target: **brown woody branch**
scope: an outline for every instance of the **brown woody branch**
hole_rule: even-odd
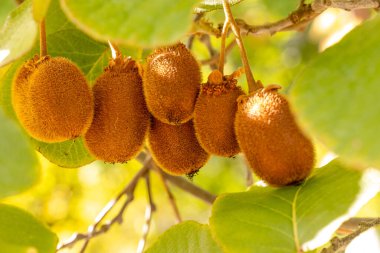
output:
[[[322,250],[321,253],[331,253],[340,252],[344,251],[349,244],[357,237],[364,232],[371,228],[375,226],[380,225],[380,218],[375,218],[369,219],[367,218],[364,222],[360,223],[358,229],[352,233],[342,238],[334,237],[331,241],[331,246]]]
[[[138,245],[137,252],[138,253],[143,253],[146,245],[148,235],[150,230],[152,218],[152,214],[156,211],[156,206],[154,202],[153,201],[151,184],[150,179],[149,171],[145,174],[146,188],[147,186],[148,203],[145,214],[145,223],[143,227],[143,233]]]
[[[211,42],[210,36],[207,34],[201,34],[199,37],[199,39],[204,45],[207,49],[210,55],[210,59],[214,59],[217,56],[219,56],[218,52],[216,51]],[[201,61],[201,64],[204,65],[209,65],[212,70],[216,69],[218,67],[216,63],[216,61],[211,61],[205,62],[205,63]]]
[[[57,251],[63,250],[62,249],[71,247],[75,244],[80,241],[85,240],[80,252],[84,252],[86,249],[91,239],[102,234],[106,233],[113,225],[117,223],[121,224],[123,221],[123,216],[124,212],[128,206],[134,199],[134,192],[139,181],[148,171],[153,160],[149,159],[140,170],[129,183],[114,199],[109,202],[97,216],[93,225],[89,226],[87,233],[79,233],[75,234],[67,241],[62,244],[58,245]],[[100,225],[104,220],[107,215],[115,206],[120,200],[123,196],[127,197],[117,215],[109,221],[100,226]]]
[[[182,222],[182,219],[177,205],[176,202],[174,195],[170,189],[168,185],[167,180],[164,176],[162,170],[158,170],[159,174],[159,176],[163,184],[165,190],[168,196],[168,198],[174,212],[176,218],[176,222],[178,223]]]
[[[170,175],[163,171],[162,172],[162,174],[165,180],[166,180],[172,184],[185,191],[200,199],[209,204],[213,204],[217,196],[212,194],[205,190],[197,186],[185,179],[181,177],[175,176]],[[159,170],[161,170],[156,164],[153,164],[152,168],[155,172],[160,173]]]
[[[323,12],[329,8],[337,8],[349,11],[359,9],[372,9],[380,7],[380,0],[314,0],[311,4],[306,4],[302,1],[297,9],[291,13],[285,18],[275,22],[261,25],[251,25],[240,19],[236,19],[236,22],[240,29],[242,35],[262,36],[265,35],[273,35],[278,32],[285,31],[302,29],[304,27],[311,21]],[[212,23],[200,19],[198,23],[201,30],[219,37],[221,33],[221,24],[216,29]]]
[[[148,176],[149,171],[152,170],[162,174],[163,179],[173,184],[208,203],[212,204],[217,197],[202,189],[183,178],[169,175],[164,172],[154,163],[149,154],[145,154],[138,157],[139,160],[144,159],[143,168],[139,170],[133,178],[123,190],[112,200],[105,206],[95,219],[94,224],[90,225],[86,233],[76,233],[68,240],[57,246],[57,251],[67,248],[70,248],[80,241],[84,241],[84,242],[80,251],[82,253],[86,250],[90,240],[109,231],[111,227],[117,223],[121,224],[123,221],[123,215],[128,206],[134,199],[134,192],[140,179],[145,178],[148,194],[149,203],[146,212],[146,219],[142,238],[139,244],[139,249],[144,249],[150,226],[152,215],[156,207],[153,201],[150,180]],[[126,198],[122,206],[119,210],[115,217],[108,221],[105,221],[105,218],[116,205],[125,196]],[[180,216],[173,197],[168,196],[171,199],[172,205],[176,207],[176,216],[180,221]]]
[[[220,54],[215,51],[216,52],[212,55],[210,55],[210,57],[211,58],[200,61],[201,65],[211,65],[216,66],[211,68],[213,69],[217,69],[217,64],[220,59]],[[233,40],[226,46],[224,54],[225,54],[226,57],[236,45],[236,40]]]

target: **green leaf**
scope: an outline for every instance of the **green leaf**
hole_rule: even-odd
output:
[[[290,98],[299,121],[308,132],[320,140],[329,148],[347,162],[357,166],[371,166],[380,167],[380,138],[378,138],[378,132],[380,128],[380,107],[378,106],[380,89],[380,78],[379,74],[380,58],[380,36],[376,36],[380,23],[380,18],[378,17],[365,23],[352,31],[338,44],[328,49],[317,57],[299,76],[291,89]]]
[[[50,3],[51,0],[33,0],[33,14],[34,18],[37,22],[41,22],[44,19],[49,7]]]
[[[11,97],[11,91],[12,81],[15,74],[17,70],[21,65],[23,62],[23,60],[18,60],[10,66],[6,72],[0,79],[0,105],[4,110],[5,114],[9,117],[16,119],[16,116],[12,106]]]
[[[8,15],[10,11],[17,7],[16,1],[12,0],[3,0],[1,1],[0,16],[0,26],[2,26]]]
[[[195,9],[195,13],[201,13],[208,12],[220,9],[223,9],[223,0],[203,0]],[[245,0],[228,0],[228,1],[231,7],[232,6],[238,4]]]
[[[210,231],[208,226],[192,221],[187,221],[172,227],[163,234],[158,239],[145,253],[179,253],[177,252],[186,253],[195,253],[193,252],[202,253],[223,253],[219,247],[213,239],[212,239]]]
[[[229,252],[252,252],[259,253],[286,252],[293,253],[301,250],[311,250],[327,242],[338,227],[346,220],[352,216],[366,203],[380,191],[380,174],[377,170],[371,169],[363,173],[347,169],[336,160],[314,172],[316,173],[300,186],[291,186],[280,188],[254,186],[247,192],[227,194],[218,198],[214,204],[210,221],[211,231],[218,242]]]
[[[82,138],[75,138],[77,139],[69,140],[64,142],[56,143],[46,143],[38,141],[33,138],[32,142],[36,150],[38,151],[46,158],[51,162],[59,166],[67,168],[77,168],[93,162],[95,159],[87,150],[83,142]]]
[[[10,13],[7,20],[4,25],[0,31],[0,67],[5,65],[21,57],[25,54],[32,49],[37,37],[37,25],[33,18],[32,9],[32,5],[31,0],[27,0],[16,9]]]
[[[1,109],[0,110],[0,155],[0,198],[1,198],[19,193],[29,188],[35,184],[39,177],[39,164],[34,151],[19,127],[9,119],[5,117]]]
[[[12,253],[27,253],[31,252],[46,253],[54,253],[55,251],[58,240],[57,236],[44,225],[28,213],[18,208],[2,204],[0,204],[0,246],[1,252]]]
[[[82,30],[94,38],[104,41],[109,40],[113,42],[142,47],[154,47],[160,45],[174,43],[181,39],[189,30],[192,22],[192,12],[197,0],[185,0],[177,1],[167,0],[145,1],[136,0],[120,1],[86,0],[88,1],[66,0],[61,0],[62,7],[67,16]]]

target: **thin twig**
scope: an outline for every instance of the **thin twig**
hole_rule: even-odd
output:
[[[236,19],[236,23],[240,29],[242,35],[262,36],[265,35],[273,35],[278,32],[294,30],[299,30],[303,28],[323,12],[329,8],[340,8],[349,11],[357,9],[375,9],[380,7],[380,1],[376,0],[328,0],[330,1],[322,0],[315,0],[309,4],[305,4],[305,1],[301,1],[298,8],[286,17],[278,21],[262,25],[249,25],[244,20]],[[214,28],[213,24],[201,18],[197,23],[202,32],[212,34],[218,38],[221,34],[221,25],[218,26],[220,29]]]
[[[193,43],[195,38],[196,34],[191,34],[188,39],[187,42],[186,47],[190,50],[192,50]]]
[[[160,178],[164,186],[164,188],[168,196],[169,201],[175,214],[176,220],[177,224],[178,223],[182,222],[181,216],[177,205],[176,202],[175,198],[169,187],[167,183],[167,179],[163,177],[163,171],[159,169],[158,172]]]
[[[200,18],[195,24],[197,25],[198,29],[199,30],[194,33],[196,33],[211,34],[217,38],[221,36],[221,32],[222,26],[217,28],[214,27],[213,23],[210,22],[204,18]]]
[[[217,58],[217,60],[219,55],[217,52],[214,48],[211,43],[210,36],[207,34],[202,34],[204,35],[200,35],[200,41],[204,44],[208,51],[210,55],[210,59],[214,59]],[[207,65],[209,65],[212,70],[216,69],[218,67],[216,64],[217,61],[210,61]],[[202,65],[206,65],[206,64],[201,63]]]
[[[372,220],[361,224],[360,223],[359,229],[358,229],[354,232],[342,238],[340,238],[334,237],[331,241],[331,246],[322,250],[321,253],[334,253],[336,252],[345,250],[348,245],[357,237],[364,232],[371,228],[375,226],[380,225],[380,218],[376,218]]]
[[[166,180],[180,188],[185,191],[200,199],[209,204],[213,204],[217,196],[216,196],[201,188],[193,184],[185,179],[181,177],[175,176],[170,175],[163,171],[162,172],[163,176]],[[160,173],[158,170],[162,170],[155,164],[153,164],[152,168],[153,168],[155,172]]]
[[[377,0],[328,0],[330,1],[322,0],[316,0],[310,4],[301,3],[298,8],[285,18],[275,22],[263,25],[257,25],[255,26],[247,24],[244,20],[236,20],[239,27],[240,27],[242,35],[252,35],[256,36],[269,35],[273,35],[278,32],[284,31],[297,30],[304,27],[318,16],[323,12],[329,8],[338,8],[343,9],[349,11],[357,9],[365,9],[380,8],[380,2]]]
[[[231,29],[234,34],[236,38],[236,41],[240,51],[240,53],[244,67],[247,81],[249,89],[249,92],[253,92],[258,89],[262,88],[262,86],[260,82],[256,82],[253,76],[249,63],[245,48],[241,37],[240,30],[233,16],[229,5],[228,0],[223,0],[223,5],[225,16],[226,21],[224,22],[229,22],[231,27]]]
[[[278,32],[283,31],[296,30],[306,25],[307,24],[325,10],[327,8],[320,8],[317,10],[312,9],[311,5],[302,4],[287,17],[281,20],[271,23],[263,25],[253,26],[249,25],[244,21],[240,19],[236,21],[241,30],[242,34],[247,35],[253,35],[257,36],[264,35],[273,35]]]
[[[339,228],[336,232],[341,235],[347,235],[354,232],[359,228],[361,224],[371,222],[377,218],[358,217],[354,217],[344,222]]]
[[[149,171],[145,174],[146,188],[147,186],[148,203],[145,214],[145,223],[143,227],[143,232],[142,237],[139,242],[138,244],[137,253],[143,253],[146,243],[148,235],[150,230],[152,217],[153,212],[155,212],[156,208],[156,207],[153,200],[150,180]]]
[[[210,58],[205,60],[202,60],[201,63],[203,65],[208,65],[217,63],[220,59],[220,54],[218,53],[216,54]],[[227,46],[225,49],[225,57],[229,54],[236,44],[236,40],[232,40]]]
[[[247,166],[246,167],[246,183],[247,187],[251,186],[253,183],[253,178],[251,169]]]
[[[105,206],[95,219],[94,223],[88,229],[88,233],[79,233],[75,234],[67,241],[57,246],[57,251],[70,247],[77,243],[78,241],[85,240],[85,242],[82,247],[81,252],[84,252],[88,244],[91,239],[106,232],[116,223],[121,224],[123,220],[122,216],[123,216],[125,210],[129,204],[133,201],[134,197],[134,192],[140,178],[146,174],[150,167],[151,163],[151,159],[148,159],[144,164],[143,168],[138,171],[137,173],[125,188],[112,200]],[[103,221],[107,215],[115,206],[123,196],[127,197],[121,208],[116,216],[112,219],[101,226],[100,225]]]
[[[195,38],[198,34],[195,32],[196,33],[192,33],[188,38],[186,45],[186,47],[190,50],[192,49],[193,43]],[[193,24],[197,24],[201,20],[204,15],[203,13],[198,13],[194,16],[193,20]]]
[[[46,34],[46,30],[45,19],[43,19],[40,24],[40,56],[41,58],[47,55],[47,49]]]

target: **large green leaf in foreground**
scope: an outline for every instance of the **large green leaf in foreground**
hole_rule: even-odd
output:
[[[380,108],[379,104],[380,92],[380,37],[378,33],[380,25],[380,18],[379,17],[367,22],[355,29],[336,45],[328,49],[317,57],[299,76],[291,89],[290,99],[294,106],[294,110],[300,122],[309,133],[322,141],[326,146],[339,155],[343,159],[358,167],[374,166],[380,168],[380,140],[379,136],[380,122]]]
[[[33,46],[37,37],[37,31],[38,33],[37,24],[33,18],[32,9],[32,5],[31,0],[27,0],[16,9],[10,13],[4,25],[0,30],[0,67],[5,65],[22,56],[32,49]]]
[[[33,0],[33,15],[35,20],[39,22],[40,22],[44,19],[49,7],[50,3],[51,0]]]
[[[29,253],[33,252],[44,253],[54,253],[55,251],[58,240],[57,236],[41,223],[32,216],[24,211],[15,207],[2,204],[0,204],[0,252],[5,253]]]
[[[61,0],[61,4],[64,11],[71,20],[81,29],[94,38],[105,41],[109,40],[113,42],[143,47],[153,47],[159,45],[173,43],[177,41],[189,31],[192,21],[193,6],[198,2],[195,0],[184,0],[178,1],[166,0],[144,1],[137,0],[119,1],[89,0],[84,1],[70,0]]]
[[[8,15],[10,11],[17,7],[17,5],[16,1],[12,0],[2,0],[1,3],[2,4],[0,10],[0,27],[2,26]]]
[[[5,117],[3,112],[0,107],[0,198],[15,194],[25,190],[35,184],[39,177],[39,164],[33,149],[17,124]]]
[[[145,252],[148,253],[194,253],[194,252],[201,253],[222,253],[221,249],[220,249],[216,243],[212,238],[208,225],[203,225],[193,221],[186,221],[171,228],[158,238],[158,240]]]
[[[372,169],[362,172],[345,169],[339,162],[334,161],[327,165],[316,170],[315,174],[300,186],[292,186],[281,188],[264,187],[254,186],[247,192],[227,194],[218,198],[214,204],[210,223],[211,231],[219,243],[230,252],[243,253],[247,252],[264,253],[287,252],[292,253],[297,252],[301,249],[310,250],[326,243],[341,223],[353,215],[366,203],[380,191],[380,172]]]

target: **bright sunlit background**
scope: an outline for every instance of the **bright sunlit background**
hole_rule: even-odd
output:
[[[25,193],[7,198],[5,202],[24,208],[49,225],[63,241],[76,232],[84,232],[104,206],[128,183],[141,166],[136,160],[125,164],[110,165],[97,161],[78,169],[66,169],[58,167],[39,155],[42,166],[42,176],[39,184]],[[332,9],[323,13],[309,26],[301,32],[283,32],[270,36],[244,38],[254,76],[265,84],[279,84],[284,87],[283,92],[290,85],[298,73],[315,55],[336,43],[348,32],[372,15],[371,11],[362,11],[348,12],[336,9]],[[113,227],[108,233],[91,241],[88,252],[93,253],[111,252],[116,253],[135,252],[142,233],[147,197],[145,185],[141,180],[136,192],[136,197],[125,213],[124,223]],[[215,194],[242,191],[246,190],[246,167],[241,155],[234,158],[228,159],[213,157],[203,169],[194,177],[193,182]],[[297,1],[246,0],[233,8],[234,14],[248,23],[257,25],[275,21],[287,16],[297,5]],[[153,188],[153,197],[158,209],[153,215],[152,229],[148,239],[148,246],[159,235],[175,223],[175,218],[162,183],[154,172],[151,176]],[[172,190],[175,196],[183,219],[207,223],[210,213],[210,205],[172,186]],[[368,252],[380,252],[379,233],[373,229],[363,234],[352,243],[346,252],[351,253]],[[234,48],[227,58],[225,69],[226,74],[232,73],[238,67],[242,66],[238,50]],[[380,195],[362,209],[358,216],[380,216]],[[201,42],[195,40],[193,50],[197,59],[202,60],[209,58],[208,51]],[[334,157],[325,148],[316,142],[319,163]],[[210,22],[223,23],[223,13],[218,11],[209,14]],[[203,66],[204,81],[210,71],[209,66]],[[5,50],[0,50],[0,62],[9,53]],[[219,39],[212,38],[212,42],[215,48],[219,48]],[[78,246],[70,250],[63,250],[62,253],[78,252]],[[239,79],[241,85],[246,89],[244,76]],[[228,42],[233,39],[230,35]]]

